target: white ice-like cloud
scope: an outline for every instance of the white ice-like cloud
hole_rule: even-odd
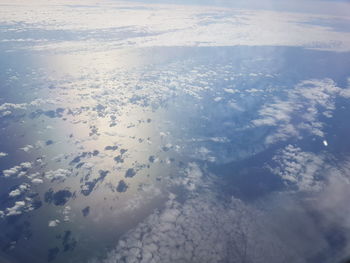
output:
[[[3,157],[7,156],[8,154],[4,152],[0,152],[0,158]]]
[[[26,48],[33,48],[37,50],[76,51],[98,51],[114,48],[134,46],[138,47],[161,46],[231,46],[243,45],[258,46],[303,46],[311,48],[334,50],[350,50],[349,32],[337,32],[326,26],[313,24],[307,22],[320,19],[331,21],[338,17],[327,15],[321,15],[281,12],[262,10],[247,10],[232,8],[197,6],[164,5],[102,1],[104,2],[86,4],[77,8],[72,8],[63,1],[58,1],[58,5],[47,2],[36,5],[17,4],[1,5],[0,14],[0,23],[9,26],[21,22],[23,31],[36,29],[41,30],[59,30],[79,33],[84,32],[84,40],[78,37],[72,40],[60,41],[46,37],[25,39],[22,34],[18,37],[3,39],[2,42],[22,44]],[[107,32],[99,35],[99,31]],[[51,20],[50,17],[55,17],[55,21]],[[347,20],[345,15],[342,19]]]

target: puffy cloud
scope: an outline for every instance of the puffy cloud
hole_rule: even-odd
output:
[[[299,190],[306,191],[315,190],[321,190],[324,183],[321,176],[323,171],[325,167],[325,158],[322,154],[318,155],[310,152],[304,152],[301,148],[289,145],[277,153],[273,158],[276,165],[270,166],[271,171],[281,177],[287,185],[294,186]]]
[[[26,109],[26,105],[25,103],[23,104],[6,103],[5,103],[0,105],[0,112],[2,111],[6,111],[19,109],[24,110]]]
[[[53,220],[50,220],[48,224],[49,227],[55,227],[61,222],[57,219]]]
[[[33,178],[31,182],[34,184],[39,185],[37,184],[42,184],[43,182],[43,180],[39,178],[34,178],[34,180]]]
[[[22,214],[26,207],[26,203],[23,201],[17,201],[14,206],[6,209],[6,216],[11,216],[18,215]]]
[[[64,169],[58,169],[56,170],[52,170],[45,172],[45,177],[53,182],[55,181],[62,182],[68,177],[71,175],[71,171]]]
[[[9,216],[20,215],[26,212],[28,212],[38,208],[41,206],[41,202],[32,198],[28,197],[24,197],[24,199],[19,201],[16,201],[14,205],[14,206],[6,208],[5,213],[6,216]]]
[[[4,152],[0,152],[0,158],[3,157],[7,156],[8,154]]]
[[[20,164],[21,168],[24,169],[28,169],[32,168],[32,164],[29,162],[24,162]]]
[[[344,257],[350,246],[347,241],[334,244],[334,237],[349,241],[350,233],[350,226],[348,218],[350,214],[348,207],[350,162],[346,161],[339,166],[332,166],[324,169],[329,178],[322,187],[323,191],[315,191],[309,192],[309,198],[303,198],[303,194],[299,195],[294,192],[277,192],[257,203],[247,203],[235,198],[223,197],[215,188],[192,195],[184,201],[178,201],[175,194],[170,194],[164,208],[156,211],[124,235],[119,241],[115,249],[109,252],[105,260],[91,260],[90,262],[208,262],[212,263],[219,262],[294,262],[303,263],[317,261],[321,255],[325,262],[340,262]],[[315,186],[315,173],[317,169],[322,169],[322,157],[318,158],[314,153],[303,152],[300,148],[289,145],[284,149],[278,162],[282,162],[285,173],[281,174],[288,182],[295,183],[304,190],[309,190]],[[210,182],[202,181],[202,185]]]
[[[29,162],[24,162],[20,164],[9,169],[3,170],[2,172],[5,177],[21,177],[26,175],[27,170],[31,169],[32,168],[32,164]]]
[[[26,152],[28,152],[32,149],[35,148],[31,145],[27,145],[21,148],[20,149]]]
[[[157,211],[125,235],[118,243],[117,247],[109,253],[103,262],[109,263],[116,262],[208,262],[212,263],[219,262],[281,262],[291,260],[295,262],[307,262],[302,257],[306,255],[300,249],[304,246],[304,242],[298,244],[298,240],[294,240],[289,243],[283,240],[283,235],[277,235],[272,225],[267,222],[272,218],[266,218],[262,212],[251,206],[245,204],[239,200],[233,198],[228,202],[224,202],[207,193],[197,197],[193,198],[181,203],[176,200],[174,195],[170,196],[169,200],[162,211]],[[316,253],[325,246],[321,241],[316,243],[321,246],[316,249],[311,246],[307,246],[310,250],[310,254]],[[311,227],[308,232],[314,236],[316,229]],[[303,219],[298,223],[311,223]]]
[[[20,185],[16,189],[11,191],[9,194],[10,197],[16,197],[21,195],[30,189],[30,185],[26,183],[24,183]]]

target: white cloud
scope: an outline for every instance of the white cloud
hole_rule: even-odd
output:
[[[210,263],[221,262],[283,262],[291,259],[295,262],[307,262],[303,258],[304,254],[299,250],[306,242],[293,241],[289,244],[283,240],[283,236],[277,236],[275,232],[262,213],[251,206],[245,204],[239,200],[233,198],[228,202],[224,202],[207,193],[186,201],[182,204],[176,201],[174,197],[170,198],[162,211],[157,211],[120,239],[116,248],[108,254],[105,263],[116,262],[169,262],[206,262]],[[316,249],[309,246],[311,254],[323,248],[322,246]],[[311,229],[309,234],[315,234]],[[323,243],[315,242],[319,245]]]
[[[20,164],[21,168],[24,169],[28,169],[32,168],[32,164],[29,162],[24,162]]]
[[[48,224],[49,227],[55,227],[61,222],[57,219],[53,220],[50,220]]]
[[[34,184],[39,185],[37,184],[42,184],[43,182],[43,180],[39,178],[34,178],[34,180],[33,178],[31,182]]]
[[[83,31],[85,35],[84,41],[78,38],[70,41],[59,41],[50,38],[26,39],[21,36],[2,40],[8,42],[21,43],[23,47],[37,50],[76,51],[100,51],[108,49],[134,46],[138,47],[161,46],[235,46],[239,45],[262,46],[302,46],[313,48],[332,50],[350,50],[349,32],[337,32],[326,26],[312,24],[307,22],[319,19],[331,21],[336,18],[328,15],[318,15],[258,10],[246,10],[231,8],[225,8],[198,6],[158,5],[152,4],[109,2],[91,3],[86,13],[84,7],[72,8],[62,3],[55,5],[48,2],[37,6],[33,10],[32,6],[20,4],[3,5],[0,11],[0,23],[13,25],[23,21],[21,30],[25,31],[34,28],[38,30],[59,30],[79,33]],[[106,35],[95,33],[103,30],[111,33]],[[55,16],[55,21],[49,19]],[[86,39],[90,34],[91,38]],[[345,15],[343,19],[348,19]],[[85,15],[81,16],[82,11]]]
[[[324,182],[320,177],[325,167],[325,158],[322,154],[318,155],[310,152],[305,152],[301,150],[301,148],[289,145],[282,150],[278,152],[276,156],[273,157],[273,161],[277,164],[271,168],[270,166],[271,171],[280,176],[285,183],[289,185],[297,187],[297,189],[302,191],[321,190],[323,186]]]
[[[71,211],[72,210],[70,206],[65,206],[62,212],[63,216],[63,220],[64,222],[68,222],[70,221],[70,217]]]
[[[21,177],[26,175],[27,170],[31,169],[32,168],[32,164],[29,162],[24,162],[20,164],[9,169],[3,170],[2,172],[5,177]]]
[[[17,201],[14,206],[6,209],[6,216],[9,216],[18,215],[22,214],[24,209],[25,209],[26,205],[27,204],[23,201]]]
[[[7,156],[8,154],[4,152],[0,152],[0,158],[3,157]]]
[[[133,211],[139,209],[144,205],[148,204],[149,203],[153,200],[161,195],[162,193],[161,189],[154,184],[140,184],[139,187],[137,194],[132,196],[128,198],[126,206],[123,209],[123,211]]]
[[[31,145],[27,145],[21,148],[20,149],[26,152],[28,152],[32,149],[35,148]]]
[[[64,169],[59,169],[55,170],[52,170],[45,172],[45,178],[50,179],[48,180],[62,182],[68,177],[71,175],[71,171]]]
[[[170,179],[168,179],[170,185],[177,185],[185,187],[188,191],[192,191],[196,190],[198,186],[203,185],[203,174],[201,170],[197,164],[193,162],[190,162],[184,171],[180,173],[175,177]]]
[[[325,112],[329,115],[335,108],[335,101],[338,96],[343,96],[345,90],[336,86],[333,80],[327,79],[320,80],[314,79],[312,80],[307,80],[300,83],[293,88],[288,90],[284,100],[275,98],[273,102],[265,104],[259,111],[259,118],[252,121],[253,127],[266,126],[271,126],[276,128],[265,140],[265,144],[271,144],[279,141],[283,141],[292,137],[297,138],[301,138],[304,131],[312,135],[324,138],[323,123],[319,121],[319,117]]]
[[[24,184],[19,185],[17,189],[11,191],[9,194],[10,197],[16,197],[22,194],[30,189],[30,185],[26,183],[22,183]]]

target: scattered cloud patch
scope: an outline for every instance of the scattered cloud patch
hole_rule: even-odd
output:
[[[32,164],[29,162],[24,162],[20,164],[9,169],[3,170],[2,172],[5,178],[6,177],[22,177],[26,175],[28,170],[32,168]]]
[[[318,80],[314,80],[307,80],[300,83],[294,88],[287,91],[286,97],[285,99],[277,98],[271,103],[265,104],[259,111],[259,118],[252,121],[253,127],[266,126],[274,127],[274,132],[266,137],[265,142],[267,144],[272,144],[279,141],[284,141],[292,137],[301,138],[304,131],[312,135],[320,137],[324,137],[324,123],[319,120],[321,115],[325,112],[332,112],[335,108],[335,101],[338,96],[343,96],[345,90],[337,87],[333,81],[329,79]]]
[[[301,148],[289,145],[282,150],[278,152],[279,153],[272,158],[275,163],[274,167],[270,167],[271,171],[281,177],[287,185],[296,187],[297,189],[302,191],[321,190],[323,186],[324,182],[322,177],[322,173],[325,168],[325,158],[322,154],[318,155],[310,152],[304,152]]]
[[[26,183],[24,183],[20,185],[15,189],[13,190],[9,193],[9,197],[17,197],[28,191],[30,189],[30,185]]]

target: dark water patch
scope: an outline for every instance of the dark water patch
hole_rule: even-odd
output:
[[[154,163],[156,159],[156,157],[152,155],[153,156],[150,156],[148,160],[149,160],[150,163]]]
[[[90,207],[88,206],[82,209],[82,213],[84,217],[88,216],[90,212]]]
[[[50,203],[52,203],[57,206],[62,206],[66,204],[73,195],[69,190],[60,190],[56,192],[55,193],[51,187],[44,195],[44,198],[45,202]]]
[[[65,252],[69,251],[73,251],[75,248],[77,244],[77,241],[72,237],[72,233],[69,229],[67,232],[66,230],[63,236],[62,241],[63,251]]]
[[[118,149],[118,146],[114,145],[116,146],[107,146],[103,149],[107,150],[114,151]]]
[[[125,182],[124,180],[120,180],[116,188],[117,192],[122,192],[120,193],[125,192],[126,192],[128,187],[128,186]]]
[[[101,135],[98,133],[99,128],[94,125],[91,125],[90,127],[90,131],[89,136],[97,135],[97,136]]]
[[[276,150],[281,148],[287,143],[279,143],[249,158],[243,160],[230,162],[225,164],[208,164],[209,171],[222,178],[222,182],[219,181],[219,189],[222,189],[222,192],[226,194],[235,196],[244,200],[252,201],[272,192],[284,189],[284,184],[281,178],[270,171],[265,165],[272,159],[275,154]]]
[[[55,248],[52,248],[48,250],[48,254],[47,261],[50,262],[56,259],[57,256],[60,250],[58,247],[53,247]]]
[[[85,163],[83,162],[78,163],[75,167],[76,168],[78,169],[82,167]]]
[[[127,149],[120,149],[120,154],[122,155],[128,151]]]
[[[47,146],[52,145],[54,143],[53,140],[47,140],[45,143]]]
[[[115,157],[114,156],[114,161],[118,163],[123,163],[124,161],[123,157],[121,156],[123,155],[119,155]]]
[[[1,235],[0,242],[2,245],[2,250],[4,251],[12,250],[21,239],[27,239],[27,240],[31,238],[33,234],[31,230],[31,226],[30,222],[26,221],[22,222],[24,223],[20,223],[13,226],[7,230],[6,231],[4,235]]]
[[[83,185],[80,187],[82,188],[81,193],[86,196],[90,195],[92,191],[93,191],[95,187],[100,181],[102,182],[109,172],[110,171],[104,170],[100,170],[99,173],[99,177],[98,177],[91,181],[87,182]]]
[[[88,152],[84,152],[74,158],[69,164],[72,165],[80,162],[82,158],[85,158],[88,154]]]
[[[126,171],[125,176],[125,178],[131,178],[135,176],[136,174],[136,173],[135,169],[131,168],[130,168]]]
[[[81,153],[77,156],[71,161],[70,162],[69,164],[72,165],[76,165],[74,164],[80,163],[83,158],[89,158],[97,156],[99,153],[99,151],[97,150],[95,150],[91,152],[83,152]],[[80,167],[75,167],[78,168]]]
[[[61,108],[57,108],[56,110],[50,110],[46,111],[39,109],[35,111],[30,113],[29,116],[32,119],[38,118],[42,116],[43,115],[50,118],[59,118],[63,117],[63,112],[64,114],[65,109]]]

